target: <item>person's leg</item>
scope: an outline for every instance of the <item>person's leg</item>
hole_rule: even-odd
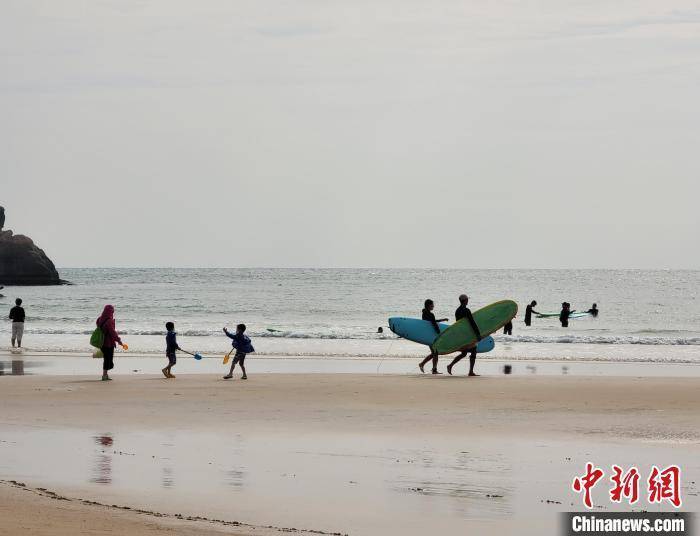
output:
[[[242,379],[247,379],[247,377],[246,370],[244,365],[244,361],[241,361],[240,363],[240,367],[242,371]]]
[[[113,363],[114,347],[102,347],[103,357],[103,371],[102,380],[110,380],[108,375],[108,371],[114,367]]]
[[[224,379],[230,379],[233,377],[233,373],[235,366],[238,361],[238,359],[239,358],[235,357],[234,358],[232,361],[229,373],[225,376],[224,375]]]
[[[168,365],[162,369],[162,372],[166,379],[167,377],[168,379],[170,372],[170,361],[168,357]]]
[[[455,357],[451,363],[447,366],[447,371],[451,376],[452,374],[452,370],[453,366],[457,363],[467,355],[467,351],[462,351],[459,355]]]
[[[22,342],[24,327],[24,323],[20,322],[18,327],[17,340],[17,344],[18,348],[22,348]]]
[[[471,352],[470,355],[470,365],[469,376],[477,376],[479,375],[474,373],[474,369],[476,358],[477,352],[475,347]]]
[[[172,369],[176,364],[176,358],[177,357],[173,356],[169,358],[168,375],[169,378],[175,378],[175,374],[172,374]]]
[[[16,337],[17,331],[15,325],[17,324],[13,322],[12,324],[11,333],[11,340],[12,348],[15,348],[16,341]]]
[[[432,356],[432,374],[440,374],[437,370],[437,366],[439,357],[437,353],[435,351]]]
[[[433,358],[433,354],[432,352],[422,360],[419,364],[419,369],[422,371],[420,372],[424,372],[424,366],[427,362]]]

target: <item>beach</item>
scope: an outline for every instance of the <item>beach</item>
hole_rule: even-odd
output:
[[[0,377],[1,437],[3,530],[50,524],[55,534],[94,534],[98,528],[132,534],[207,534],[221,530],[236,534],[259,534],[294,529],[346,534],[419,534],[429,530],[452,535],[466,530],[526,534],[555,531],[558,512],[582,509],[581,498],[571,490],[571,482],[591,459],[598,465],[634,465],[646,471],[651,465],[679,464],[688,478],[683,480],[684,510],[693,511],[700,506],[695,478],[700,468],[700,377],[492,375],[475,378],[408,374],[257,374],[249,367],[250,380],[225,381],[213,374],[182,374],[172,381],[150,374],[116,375],[113,382],[100,382],[96,376],[40,375]],[[602,488],[593,492],[601,511],[622,509],[610,504]],[[79,528],[67,512],[76,512],[84,522]],[[27,515],[40,505],[46,516]]]

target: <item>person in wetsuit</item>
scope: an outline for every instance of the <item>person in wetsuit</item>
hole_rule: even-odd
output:
[[[422,311],[422,320],[430,322],[435,330],[436,334],[440,333],[438,322],[443,322],[448,320],[447,318],[436,320],[435,316],[432,312],[434,308],[434,302],[430,299],[426,299],[424,303],[424,308]],[[419,365],[419,369],[424,373],[424,365],[432,359],[433,364],[432,367],[432,374],[440,374],[437,370],[438,354],[431,350],[431,353],[423,359]]]
[[[598,308],[596,303],[593,303],[592,307],[587,312],[591,314],[593,317],[597,317],[599,312]]]
[[[455,312],[455,316],[456,322],[464,318],[470,324],[476,336],[476,342],[473,347],[464,350],[457,356],[453,360],[447,367],[447,371],[451,376],[454,365],[462,359],[469,353],[470,355],[470,363],[469,376],[478,376],[474,372],[477,350],[477,344],[482,338],[480,331],[474,319],[470,310],[467,306],[469,300],[467,295],[463,294],[459,296],[460,305]]]
[[[562,302],[562,310],[559,317],[562,327],[568,327],[569,316],[575,311],[570,309],[570,303],[566,302]]]
[[[513,328],[512,321],[508,321],[504,326],[504,329],[503,334],[506,335],[512,335],[512,330]]]
[[[531,326],[532,316],[533,313],[538,314],[538,312],[534,310],[534,306],[536,306],[538,301],[532,300],[531,303],[526,306],[526,308],[524,320],[526,326]]]

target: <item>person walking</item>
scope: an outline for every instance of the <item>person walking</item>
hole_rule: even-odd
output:
[[[101,349],[103,356],[103,371],[102,380],[107,381],[111,380],[108,373],[114,366],[114,353],[117,343],[125,349],[128,347],[122,341],[116,329],[114,316],[115,308],[111,305],[106,305],[102,313],[95,323],[102,331],[104,335],[104,340]]]
[[[440,334],[440,330],[438,322],[444,322],[448,320],[447,318],[437,320],[433,312],[434,307],[434,303],[432,299],[426,299],[424,303],[424,307],[422,311],[422,320],[430,322],[437,336]],[[431,353],[422,360],[419,364],[419,368],[423,373],[425,364],[432,360],[432,374],[440,374],[437,369],[438,358],[438,354],[431,350]]]
[[[477,344],[482,338],[480,331],[475,321],[469,308],[467,307],[469,299],[466,294],[461,294],[459,298],[460,305],[455,312],[455,316],[456,322],[464,318],[469,323],[476,336],[476,341],[472,347],[462,351],[453,360],[447,367],[448,374],[452,375],[452,368],[462,359],[468,354],[470,355],[470,364],[468,376],[479,376],[474,371],[477,353]]]

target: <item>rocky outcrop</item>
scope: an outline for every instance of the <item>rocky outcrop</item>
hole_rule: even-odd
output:
[[[5,215],[4,207],[0,207],[0,285],[53,285],[65,283],[60,277],[53,263],[46,255],[43,250],[36,246],[29,237],[22,235],[14,235],[11,230],[3,230]]]

